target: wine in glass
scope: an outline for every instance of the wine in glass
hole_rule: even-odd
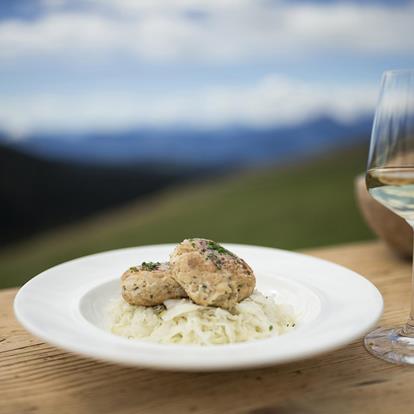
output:
[[[367,188],[372,196],[382,204],[403,218],[414,228],[414,70],[392,70],[384,73],[373,126],[366,179]],[[380,358],[395,363],[414,364],[414,290],[411,294],[411,311],[407,322],[403,326],[390,328],[379,328],[368,334],[365,338],[365,345],[369,352]],[[414,272],[413,274],[413,289],[414,287]]]

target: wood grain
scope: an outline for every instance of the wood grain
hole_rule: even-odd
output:
[[[0,291],[0,413],[60,413],[226,413],[266,414],[365,413],[414,412],[414,398],[414,368],[392,365],[376,359],[367,354],[359,340],[342,349],[314,359],[263,369],[218,373],[173,373],[123,367],[78,357],[49,346],[25,332],[14,319],[11,305],[17,289]],[[402,322],[407,316],[409,308],[410,264],[395,257],[379,241],[310,251],[306,253],[339,263],[359,272],[375,283],[384,295],[385,311],[381,324],[386,327]]]

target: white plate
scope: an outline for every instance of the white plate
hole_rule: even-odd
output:
[[[14,303],[15,314],[22,325],[36,336],[58,347],[90,357],[129,365],[163,369],[194,371],[223,370],[271,365],[305,358],[340,347],[360,337],[375,325],[382,313],[383,301],[380,293],[367,279],[345,268],[326,261],[287,251],[254,246],[226,244],[227,248],[244,258],[254,269],[257,279],[257,288],[264,293],[273,293],[294,306],[302,315],[296,329],[284,335],[268,339],[228,345],[202,346],[156,344],[119,337],[104,330],[105,308],[110,298],[119,296],[119,276],[128,268],[143,261],[165,261],[174,246],[170,245],[149,246],[110,251],[70,261],[47,270],[31,280],[19,290]]]

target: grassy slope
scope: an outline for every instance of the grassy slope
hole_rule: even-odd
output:
[[[301,166],[252,172],[200,185],[171,190],[154,199],[126,207],[66,229],[55,231],[0,252],[0,287],[19,285],[35,274],[50,266],[75,257],[109,249],[138,245],[179,241],[186,237],[195,236],[206,237],[222,241],[257,244],[292,249],[338,243],[371,238],[371,234],[362,221],[355,205],[353,194],[353,177],[364,169],[366,151],[354,150],[309,163]]]

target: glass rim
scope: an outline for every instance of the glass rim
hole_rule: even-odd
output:
[[[400,74],[410,73],[414,74],[414,68],[402,68],[400,69],[393,69],[385,70],[383,73],[384,76]]]

